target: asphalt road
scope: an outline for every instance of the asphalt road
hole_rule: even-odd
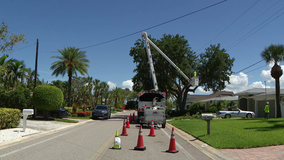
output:
[[[176,134],[175,136],[176,146],[179,151],[178,153],[170,153],[166,152],[169,148],[171,129],[166,127],[165,129],[159,128],[155,128],[155,137],[149,137],[150,129],[149,127],[143,127],[143,140],[146,150],[144,151],[133,150],[137,145],[139,126],[138,124],[131,124],[127,130],[128,136],[120,136],[121,140],[121,150],[112,150],[116,129],[121,135],[123,126],[123,119],[134,111],[127,111],[112,116],[112,118],[108,120],[91,120],[63,129],[36,135],[26,139],[4,146],[0,146],[0,160],[19,160],[17,159],[25,160],[35,159],[50,160],[66,160],[94,160],[98,159],[105,160],[118,160],[125,159],[123,160],[143,159],[148,160],[157,159],[170,160],[177,159],[206,160],[211,158],[183,139]]]

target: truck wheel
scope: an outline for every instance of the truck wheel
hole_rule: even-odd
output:
[[[165,128],[166,124],[162,124],[162,128]]]

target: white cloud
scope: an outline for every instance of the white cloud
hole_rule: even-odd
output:
[[[123,81],[121,86],[123,90],[124,89],[127,88],[131,91],[132,91],[132,88],[133,84],[132,80],[125,80],[127,81]]]
[[[107,83],[109,87],[110,91],[111,90],[116,88],[116,83],[115,83],[108,81]]]
[[[275,79],[272,77],[270,71],[271,73],[271,68],[274,66],[270,64],[269,65],[270,68],[267,70],[262,70],[261,75],[260,75],[267,83],[267,85],[275,86]],[[280,86],[281,88],[284,87],[284,75],[282,75],[279,80],[280,82]],[[284,70],[284,65],[281,65],[282,70]]]
[[[229,85],[226,81],[226,88],[223,90],[227,91],[231,91],[235,93],[236,93],[252,88],[252,86],[249,86],[248,83],[248,76],[242,72],[240,72],[239,75],[231,75],[230,78],[230,83]]]

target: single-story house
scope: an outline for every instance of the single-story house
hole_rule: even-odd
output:
[[[251,111],[255,112],[257,118],[258,117],[264,117],[264,108],[266,104],[267,100],[269,102],[270,110],[269,117],[272,118],[276,118],[277,112],[276,102],[275,89],[273,88],[255,88],[234,94],[236,96],[238,96],[238,104],[240,109],[245,110]],[[281,109],[282,113],[282,117],[284,117],[284,89],[280,89],[280,103],[282,107]]]
[[[205,109],[207,112],[209,109],[210,103],[214,101],[218,101],[223,100],[231,101],[227,99],[231,99],[229,98],[233,97],[234,93],[233,92],[223,91],[219,91],[214,93],[213,93],[209,95],[188,95],[187,98],[187,107],[197,101],[206,102],[204,110]],[[237,101],[237,99],[238,98],[234,97],[234,100]]]

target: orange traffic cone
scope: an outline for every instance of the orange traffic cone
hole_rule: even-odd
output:
[[[133,121],[135,121],[135,117],[136,119],[135,114],[135,113],[133,113]]]
[[[172,129],[171,139],[170,140],[169,150],[165,151],[167,152],[174,153],[180,152],[176,150],[175,137],[174,130],[174,126]]]
[[[125,127],[130,128],[129,117],[128,115],[127,118],[127,126]]]
[[[129,120],[130,124],[132,121],[132,116],[130,112]]]
[[[142,125],[140,125],[139,133],[138,137],[137,146],[133,149],[138,150],[142,150],[142,151],[146,150],[146,147],[144,147],[143,136],[142,129]]]
[[[121,136],[128,136],[126,126],[126,122],[124,118],[124,123],[123,130]]]
[[[151,129],[150,130],[150,134],[147,136],[151,136],[155,137],[154,128],[154,120],[152,120]]]

